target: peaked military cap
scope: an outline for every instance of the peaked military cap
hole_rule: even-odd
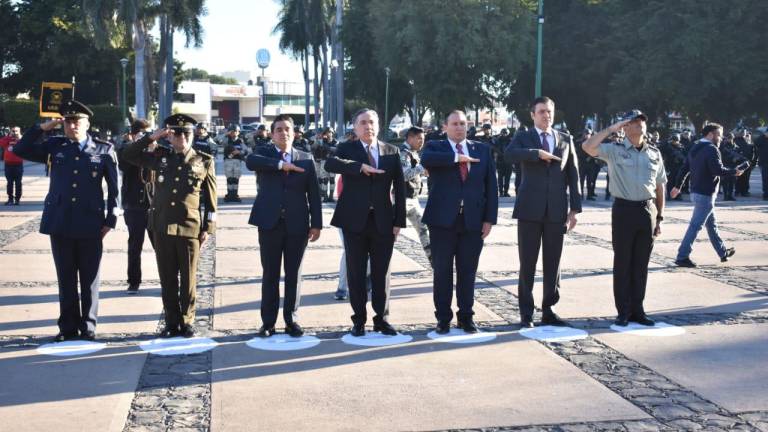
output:
[[[66,118],[89,118],[93,116],[93,111],[86,106],[80,102],[75,100],[66,100],[61,106],[59,110],[59,114]]]
[[[194,118],[184,114],[173,114],[165,119],[164,123],[167,128],[184,130],[185,131],[192,131],[197,122]]]
[[[632,110],[627,112],[622,115],[621,118],[623,120],[629,120],[631,121],[637,119],[642,119],[642,120],[647,122],[648,118],[643,112],[638,109],[634,109]]]

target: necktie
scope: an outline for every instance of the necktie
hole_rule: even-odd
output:
[[[281,159],[283,162],[283,164],[288,163],[288,156],[287,152],[281,151],[280,153]],[[284,175],[288,175],[288,171],[284,171]]]
[[[378,168],[377,167],[376,161],[372,153],[372,144],[371,144],[367,146],[367,152],[369,161],[369,165],[374,168]]]
[[[546,132],[542,132],[541,135],[541,145],[542,149],[548,152],[550,151],[549,146],[547,139],[548,133]]]
[[[462,182],[465,182],[468,176],[468,163],[466,162],[461,162],[460,161],[459,166],[460,175]],[[461,155],[465,155],[464,154],[461,143],[457,143],[456,146],[457,153]]]

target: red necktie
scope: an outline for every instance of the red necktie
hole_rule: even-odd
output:
[[[461,162],[460,161],[459,166],[460,175],[462,182],[465,182],[468,176],[468,163],[466,162]],[[464,152],[463,152],[461,143],[457,143],[456,146],[457,153],[464,156]]]

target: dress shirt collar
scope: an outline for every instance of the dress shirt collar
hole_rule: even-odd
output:
[[[463,154],[468,155],[468,149],[467,140],[466,138],[459,143],[455,143],[454,141],[449,138],[447,138],[448,141],[454,152],[454,153],[458,153],[457,150],[457,144],[461,144],[462,146],[462,150]]]

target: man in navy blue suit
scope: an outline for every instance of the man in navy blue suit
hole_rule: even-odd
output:
[[[543,267],[543,283],[542,324],[561,326],[568,325],[559,318],[552,308],[559,300],[560,264],[565,234],[577,224],[576,215],[582,211],[576,150],[571,136],[553,129],[555,104],[549,97],[539,97],[534,100],[531,107],[531,115],[535,127],[515,135],[505,152],[508,160],[521,165],[522,177],[512,216],[518,220],[518,248],[520,264],[518,294],[522,328],[533,327],[534,300],[532,293],[537,262],[540,248],[542,249]]]
[[[467,140],[467,119],[464,112],[457,110],[449,114],[445,122],[446,139],[428,142],[422,154],[422,165],[428,170],[433,185],[424,213],[423,222],[428,225],[432,250],[435,315],[437,320],[436,332],[440,334],[448,333],[453,315],[452,308],[454,259],[456,263],[457,326],[468,333],[478,332],[473,320],[474,287],[477,268],[484,241],[497,221],[498,203],[498,191],[495,165],[489,146],[479,142]]]
[[[59,113],[64,118],[56,118],[35,126],[28,130],[14,147],[13,152],[23,159],[41,163],[51,160],[49,192],[45,199],[40,228],[40,232],[50,236],[52,254],[57,273],[59,288],[60,313],[58,321],[59,332],[54,338],[55,343],[77,338],[79,333],[84,340],[95,340],[100,282],[99,274],[105,234],[116,227],[118,188],[117,161],[113,145],[87,134],[93,112],[79,101],[71,100],[63,103]],[[65,136],[54,136],[46,139],[42,136],[59,125],[63,126]],[[106,205],[102,189],[105,183],[107,187]],[[78,278],[80,289],[78,293]]]
[[[389,292],[387,276],[395,239],[401,227],[406,227],[405,194],[405,185],[399,150],[396,146],[378,141],[379,121],[377,112],[364,108],[353,116],[354,131],[358,139],[339,144],[335,154],[325,161],[325,171],[342,174],[343,191],[338,200],[331,224],[343,230],[350,301],[353,309],[351,334],[357,337],[365,335],[365,326],[367,319],[367,289],[366,285],[367,265],[370,258],[371,292],[371,303],[375,313],[373,330],[386,335],[396,335],[397,331],[387,321],[388,314]]]
[[[292,148],[294,124],[290,116],[278,115],[271,126],[273,144],[257,147],[256,152],[248,156],[246,163],[247,168],[256,172],[258,179],[258,191],[248,224],[258,226],[261,263],[263,269],[261,311],[262,325],[258,332],[260,337],[269,337],[275,333],[275,325],[278,315],[280,297],[279,286],[281,263],[284,259],[285,281],[283,312],[286,333],[293,337],[303,336],[303,330],[297,321],[301,282],[299,278],[302,260],[308,241],[314,242],[319,238],[322,227],[322,216],[318,182],[311,154]]]

